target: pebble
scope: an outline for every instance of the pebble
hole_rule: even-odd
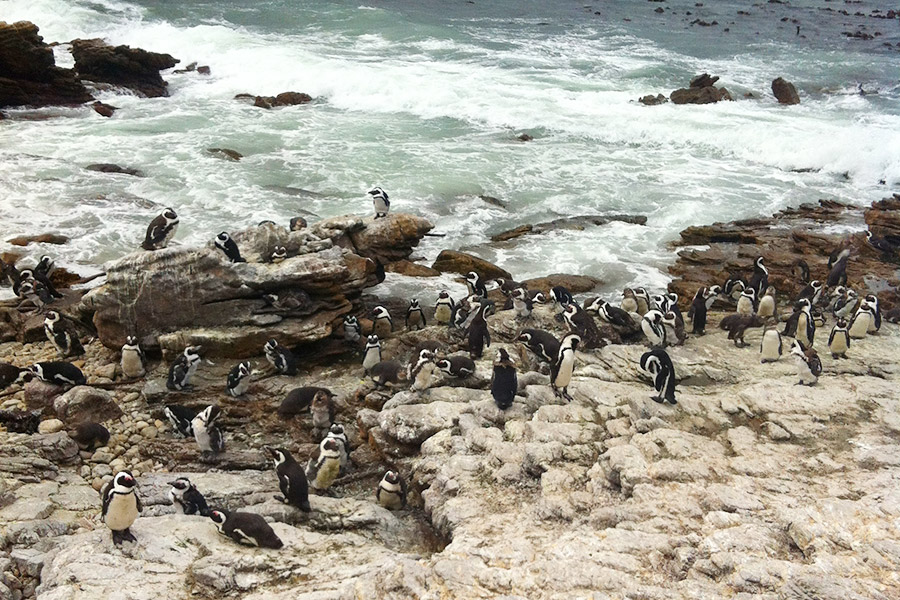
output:
[[[148,439],[153,439],[157,437],[158,431],[157,427],[148,425],[140,430],[140,435]]]
[[[92,468],[88,465],[83,465],[80,470],[80,473],[81,477],[86,479],[92,476]]]
[[[55,433],[60,431],[64,428],[64,424],[61,420],[57,419],[46,419],[48,420],[41,421],[38,428],[38,432],[42,434],[50,434]]]
[[[110,465],[104,464],[96,464],[91,471],[91,474],[96,478],[100,478],[104,476],[112,474],[112,469]]]

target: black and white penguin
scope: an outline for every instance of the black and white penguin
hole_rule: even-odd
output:
[[[202,348],[201,346],[187,346],[182,353],[170,366],[166,384],[169,390],[183,391],[191,387],[190,381],[198,368],[201,360],[199,352]]]
[[[435,364],[438,369],[447,375],[456,378],[465,378],[475,374],[475,363],[471,358],[464,356],[451,356],[447,358],[438,360]]]
[[[130,532],[130,528],[143,509],[140,499],[136,492],[136,482],[129,471],[120,471],[109,481],[101,489],[102,506],[101,519],[111,531],[114,544],[119,545],[124,542],[136,542],[134,535]]]
[[[828,346],[833,358],[846,358],[846,353],[851,345],[851,340],[848,328],[848,322],[844,319],[838,319],[832,329],[829,337]]]
[[[279,483],[281,495],[275,495],[276,500],[295,507],[305,512],[311,512],[309,500],[309,487],[306,475],[302,467],[293,457],[289,451],[283,448],[276,448],[265,445],[264,450],[273,461],[274,467]]]
[[[741,295],[748,286],[746,282],[741,277],[734,275],[730,275],[723,284],[722,288],[724,296],[735,303],[738,301]]]
[[[868,294],[865,298],[866,302],[870,308],[870,315],[871,315],[867,333],[874,334],[880,330],[882,321],[882,317],[879,300],[875,294]]]
[[[239,512],[233,512],[219,508],[210,511],[210,517],[216,526],[219,533],[228,537],[241,544],[263,548],[280,549],[284,545],[272,528],[261,515],[255,513]]]
[[[406,314],[406,328],[410,330],[414,329],[419,330],[428,325],[423,311],[419,304],[417,299],[411,299]]]
[[[375,219],[383,217],[387,217],[390,207],[390,203],[388,195],[382,188],[376,186],[367,193],[372,196],[375,213]]]
[[[510,279],[500,278],[495,278],[494,282],[499,290],[505,297],[509,298],[514,290],[524,286],[518,282]]]
[[[77,367],[70,363],[62,361],[37,362],[28,369],[44,382],[60,385],[86,385],[87,381],[82,371]]]
[[[399,384],[405,377],[408,371],[400,362],[392,360],[383,360],[369,369],[368,374],[371,379],[375,384],[377,388],[381,388],[391,384]]]
[[[289,224],[289,230],[293,232],[294,231],[300,231],[304,229],[308,226],[307,220],[303,217],[298,216],[290,219]]]
[[[391,335],[393,331],[393,320],[387,308],[383,306],[377,306],[372,310],[373,322],[373,333],[381,339],[385,339]]]
[[[525,289],[520,287],[513,290],[510,295],[517,319],[524,320],[530,318],[534,304]]]
[[[571,333],[564,336],[560,341],[560,348],[556,360],[551,365],[551,373],[550,377],[551,385],[555,395],[571,402],[572,398],[568,393],[567,388],[570,382],[574,370],[575,358],[575,351],[581,339],[578,335]]]
[[[491,393],[498,408],[502,410],[505,410],[511,407],[518,388],[517,374],[515,364],[505,349],[501,348],[497,351],[497,356],[493,366],[493,370],[491,382]]]
[[[875,236],[871,231],[867,230],[865,233],[867,243],[873,248],[885,254],[891,255],[895,254],[900,246],[890,241],[884,237]]]
[[[333,423],[325,437],[334,440],[339,444],[340,458],[340,465],[341,475],[346,472],[349,460],[349,456],[351,449],[348,436],[343,425],[338,423]]]
[[[45,334],[49,341],[57,348],[58,352],[62,358],[81,355],[84,354],[84,349],[73,326],[68,321],[63,319],[58,312],[50,310],[46,313],[44,321],[44,328]]]
[[[247,262],[241,257],[240,252],[236,243],[230,236],[228,233],[224,231],[217,235],[214,241],[216,247],[223,251],[226,257],[233,263]]]
[[[81,450],[93,450],[108,444],[110,437],[110,433],[108,429],[101,424],[96,422],[84,422],[77,425],[74,430],[67,432],[70,438],[74,440]]]
[[[558,304],[563,307],[567,306],[574,303],[574,298],[569,290],[562,286],[556,286],[550,289],[550,295],[551,301]]]
[[[619,333],[626,334],[630,334],[639,331],[639,326],[628,312],[605,301],[598,298],[589,305],[599,318],[613,326]],[[589,312],[587,307],[584,309]]]
[[[754,272],[747,287],[755,292],[755,297],[759,298],[768,286],[769,273],[764,264],[763,257],[761,256],[754,261]]]
[[[642,287],[634,288],[633,292],[638,308],[637,313],[643,316],[650,310],[650,296],[646,289]]]
[[[32,373],[27,369],[23,369],[8,363],[0,363],[0,391],[15,383],[23,383],[28,373]]]
[[[744,339],[745,332],[748,328],[764,327],[764,321],[756,314],[745,315],[741,314],[731,314],[722,319],[719,325],[721,329],[728,331],[728,339],[733,341],[735,345],[740,348],[748,346]]]
[[[832,308],[832,314],[837,318],[851,319],[856,312],[860,304],[860,300],[857,291],[845,287],[844,290],[833,303]]]
[[[793,264],[791,270],[792,275],[803,283],[808,283],[810,280],[810,270],[806,261],[802,259],[798,259]]]
[[[293,376],[297,374],[298,361],[292,352],[287,348],[281,345],[274,339],[269,339],[264,346],[264,351],[268,361],[275,369],[277,373],[284,375]]]
[[[49,277],[55,269],[55,262],[53,258],[48,255],[42,255],[37,265],[33,268],[33,272],[36,278],[40,276]]]
[[[671,305],[671,299],[667,295],[663,294],[656,295],[650,295],[650,308],[653,310],[658,310],[661,312],[665,313],[669,312]]]
[[[742,293],[738,300],[736,307],[736,313],[740,315],[750,315],[756,313],[757,307],[757,298],[755,289],[751,287],[747,287]]]
[[[661,403],[667,401],[672,404],[677,404],[675,396],[676,378],[674,367],[668,353],[660,347],[656,347],[640,356],[640,368],[652,376],[654,388],[658,395],[650,397],[655,401]]]
[[[201,451],[206,454],[208,453],[213,454],[224,452],[225,448],[224,436],[221,430],[217,427],[216,420],[221,416],[221,411],[216,405],[209,405],[192,419],[191,424],[193,435]]]
[[[816,330],[816,326],[811,311],[811,303],[809,299],[802,299],[795,304],[799,309],[795,339],[801,342],[804,348],[812,347],[814,341]]]
[[[479,306],[475,316],[469,325],[467,332],[468,348],[471,359],[481,358],[485,346],[490,347],[491,343],[491,338],[486,318],[486,314],[490,307],[490,303],[482,302]]]
[[[319,451],[319,455],[314,463],[312,459],[308,462],[306,474],[311,486],[318,491],[324,491],[330,488],[339,475],[341,468],[341,454],[339,444],[335,439],[325,437],[320,444]]]
[[[382,360],[381,348],[381,344],[378,336],[373,334],[368,336],[366,345],[364,351],[362,365],[366,374],[368,374],[372,368]]]
[[[822,364],[816,352],[813,348],[806,348],[799,340],[795,340],[793,344],[791,352],[796,358],[799,378],[798,385],[814,385],[817,381],[822,372]]]
[[[692,323],[692,333],[695,335],[704,335],[706,326],[708,309],[706,304],[707,298],[708,288],[704,286],[699,288],[696,292],[693,298],[689,309],[688,316]]]
[[[591,349],[603,347],[608,342],[603,339],[600,331],[594,319],[574,301],[565,306],[562,314],[569,331],[579,335],[579,342],[583,342],[585,348]]]
[[[823,287],[822,281],[816,280],[812,280],[802,289],[797,298],[796,301],[803,299],[808,299],[812,306],[816,306],[821,298]]]
[[[781,334],[774,328],[765,328],[763,334],[760,345],[761,364],[775,362],[779,360],[783,353],[783,344]]]
[[[344,340],[351,344],[356,344],[360,341],[362,333],[361,326],[356,316],[348,315],[344,317],[343,324]]]
[[[181,405],[167,405],[164,409],[164,413],[171,424],[175,433],[179,437],[193,437],[192,421],[197,415],[197,411]]]
[[[642,318],[641,324],[641,328],[651,347],[665,347],[667,339],[666,331],[664,323],[664,316],[660,311],[654,310],[648,310]]]
[[[770,285],[766,289],[763,295],[759,300],[757,308],[757,313],[761,318],[768,319],[777,319],[777,312],[776,291],[774,287]]]
[[[625,288],[623,291],[623,298],[619,308],[629,313],[634,313],[642,316],[639,310],[639,304],[634,290],[630,288]]]
[[[287,394],[277,410],[278,416],[283,419],[291,418],[305,412],[310,412],[312,401],[317,393],[322,392],[331,397],[335,396],[332,392],[326,388],[310,386],[311,387],[301,387],[293,389]]]
[[[559,353],[559,340],[551,333],[543,330],[535,329],[524,329],[521,334],[517,337],[517,341],[524,343],[527,349],[534,353],[540,361],[550,364],[555,361]]]
[[[846,271],[849,260],[850,252],[850,248],[844,248],[839,250],[836,258],[833,262],[829,260],[829,273],[826,280],[827,287],[843,286],[847,286],[847,275]]]
[[[431,387],[435,379],[435,373],[437,368],[435,364],[435,355],[430,349],[421,349],[418,355],[414,356],[414,360],[410,362],[407,368],[407,380],[411,382],[411,391],[421,391]]]
[[[146,373],[146,357],[135,336],[128,336],[125,343],[122,347],[120,364],[123,375],[127,378],[132,379],[143,377]]]
[[[407,490],[405,482],[397,471],[390,470],[385,473],[376,490],[376,501],[383,507],[389,510],[399,510],[405,507],[407,496]]]
[[[152,220],[147,229],[144,242],[142,244],[142,249],[151,251],[165,248],[175,233],[179,223],[179,218],[172,208],[167,208]]]
[[[26,272],[30,273],[30,278],[35,280],[43,285],[49,295],[53,298],[64,298],[63,294],[56,289],[49,276],[49,275],[53,268],[53,261],[49,257],[44,256],[36,267],[30,270],[23,270],[22,274]],[[43,265],[45,260],[49,261],[50,265],[45,272]]]
[[[466,283],[469,290],[469,294],[481,298],[487,298],[488,294],[484,280],[479,274],[473,271],[466,274]]]
[[[866,300],[862,300],[859,307],[850,323],[848,331],[851,339],[861,339],[865,338],[870,327],[870,324],[874,317],[874,312]]]
[[[204,497],[190,480],[186,477],[180,477],[169,483],[170,488],[168,495],[171,503],[179,508],[184,515],[193,515],[197,514],[204,517],[209,516],[210,510]]]
[[[445,325],[450,323],[453,315],[455,304],[450,294],[445,290],[441,290],[439,294],[434,306],[434,318],[437,323]]]
[[[321,430],[328,430],[334,421],[336,410],[336,406],[331,393],[325,390],[321,390],[315,393],[310,404],[311,422],[313,428]]]
[[[231,369],[227,377],[226,390],[227,394],[233,397],[237,397],[246,393],[250,385],[250,378],[252,374],[252,369],[250,361],[243,361]]]
[[[283,262],[287,257],[287,251],[286,247],[282,246],[276,245],[273,249],[269,256],[270,262],[277,264]]]
[[[718,285],[713,285],[708,288],[706,295],[707,300],[706,304],[707,312],[715,302],[722,294],[722,288]]]
[[[288,315],[292,313],[309,314],[300,312],[310,308],[312,301],[308,293],[301,289],[289,289],[283,291],[280,295],[273,293],[264,295],[263,298],[267,305],[266,312],[274,312]]]
[[[22,281],[18,289],[18,296],[24,301],[31,303],[39,312],[43,310],[46,305],[51,303],[53,299],[43,284],[33,279],[25,281]]]

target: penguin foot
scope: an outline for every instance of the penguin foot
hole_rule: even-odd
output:
[[[573,401],[573,397],[568,393],[566,389],[564,389],[561,395],[561,397],[570,402]]]
[[[662,404],[664,403],[664,399],[662,397],[658,396],[651,396],[651,399],[656,402]]]
[[[288,503],[287,499],[283,496],[279,494],[276,494],[272,496],[275,500],[286,504]]]
[[[134,535],[130,531],[130,529],[126,529],[121,531],[112,531],[112,535],[114,544],[118,546],[125,542],[138,542]]]

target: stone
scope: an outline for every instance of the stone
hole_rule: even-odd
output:
[[[69,423],[75,424],[85,422],[96,422],[100,423],[110,420],[117,419],[123,415],[121,408],[117,405],[111,394],[104,390],[87,386],[76,386],[54,400],[54,409],[58,417]]]
[[[794,85],[780,77],[778,77],[772,81],[771,85],[773,94],[780,104],[784,104],[791,105],[800,103],[800,99],[798,94]]]
[[[703,104],[714,103],[725,100],[734,100],[725,88],[717,88],[713,86],[699,88],[694,87],[678,89],[672,92],[669,97],[672,103],[677,104]]]
[[[59,245],[65,244],[69,241],[68,237],[60,234],[50,233],[16,237],[6,240],[9,244],[17,246],[26,246],[32,243],[43,243]]]
[[[482,277],[486,279],[492,279],[501,278],[512,279],[512,275],[507,271],[485,260],[468,253],[452,250],[442,250],[433,264],[432,268],[441,272],[446,272],[457,273],[463,275],[473,271],[477,273]]]
[[[77,39],[72,41],[72,54],[75,61],[75,68],[81,79],[101,83],[107,83],[127,88],[144,97],[163,97],[168,95],[167,84],[160,75],[160,71],[174,67],[179,61],[170,55],[152,52],[124,45],[112,46],[100,39]]]
[[[427,266],[415,263],[405,259],[388,263],[385,267],[385,271],[399,274],[411,277],[435,277],[440,276],[441,272]]]
[[[387,435],[401,444],[418,445],[439,431],[452,427],[455,423],[464,407],[460,404],[440,401],[436,401],[428,404],[408,405],[399,406],[382,412],[379,418],[379,426]]]
[[[350,248],[354,253],[385,265],[394,261],[408,259],[412,251],[423,237],[435,226],[422,217],[401,213],[391,213],[385,218],[375,219],[371,217],[365,218],[346,216],[322,220],[312,225],[309,230],[321,237],[330,239],[337,245]]]
[[[24,385],[24,399],[26,407],[33,410],[41,411],[52,408],[54,403],[54,399],[63,393],[63,387],[45,382],[35,378]]]
[[[140,177],[144,176],[143,172],[138,169],[130,168],[108,163],[99,163],[95,164],[86,165],[85,169],[105,173],[123,174]]]
[[[222,148],[214,147],[212,148],[207,148],[207,152],[212,155],[234,161],[239,161],[243,158],[242,154],[235,150],[227,148]]]
[[[582,231],[590,227],[600,226],[615,222],[622,222],[641,225],[645,225],[647,220],[646,216],[638,215],[612,214],[608,215],[583,215],[559,218],[552,221],[535,224],[523,225],[491,236],[491,242],[502,242],[529,234],[540,234],[553,231],[566,230]]]
[[[108,118],[112,117],[114,113],[118,108],[114,106],[100,102],[101,101],[97,101],[91,104],[92,109],[102,116]]]
[[[547,294],[552,287],[560,286],[564,287],[574,294],[589,292],[599,286],[603,281],[594,277],[582,275],[552,274],[547,276],[521,281],[528,289],[543,290]]]
[[[669,102],[668,98],[662,94],[658,94],[655,96],[651,94],[641,97],[639,100],[640,103],[650,106],[660,105]]]
[[[274,96],[257,96],[253,97],[253,106],[269,109],[279,107],[290,106],[310,103],[314,100],[311,96],[305,93],[291,92],[284,92]]]
[[[55,433],[62,430],[65,426],[63,422],[58,419],[48,419],[41,422],[37,432],[44,434]]]

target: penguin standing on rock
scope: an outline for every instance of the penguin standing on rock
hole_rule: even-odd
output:
[[[560,346],[557,338],[552,334],[546,331],[537,329],[524,329],[517,339],[517,341],[524,343],[527,349],[536,355],[540,361],[550,364],[554,362],[558,355]]]
[[[198,368],[201,359],[199,353],[202,348],[201,346],[187,346],[183,352],[170,366],[166,385],[169,390],[178,391],[182,391],[191,387],[190,381]]]
[[[336,409],[332,394],[326,390],[320,390],[315,393],[312,399],[310,406],[310,410],[312,418],[312,425],[314,429],[326,430],[330,428],[334,420]]]
[[[567,306],[574,303],[574,298],[569,290],[562,286],[556,286],[550,289],[550,294],[551,300],[563,307]]]
[[[263,548],[280,549],[284,545],[272,528],[261,515],[254,513],[228,511],[224,509],[218,508],[210,511],[210,517],[220,534],[224,535],[241,544]]]
[[[146,357],[135,336],[128,336],[125,343],[122,347],[120,365],[124,376],[130,379],[135,379],[144,376],[146,372]]]
[[[882,321],[882,316],[879,301],[876,295],[872,294],[868,294],[865,298],[866,302],[871,310],[870,311],[870,320],[867,331],[868,334],[876,334],[880,329]]]
[[[180,477],[175,480],[167,484],[171,486],[168,495],[172,504],[178,506],[183,514],[188,515],[198,514],[202,516],[209,516],[210,510],[204,497],[190,481],[187,477]]]
[[[641,327],[651,347],[663,347],[666,345],[667,337],[665,326],[663,322],[664,316],[660,311],[654,310],[648,310],[642,318]]]
[[[333,423],[330,428],[326,436],[327,439],[333,439],[338,443],[340,452],[340,470],[341,474],[345,473],[347,469],[347,465],[349,461],[349,454],[351,450],[350,444],[343,425],[337,423]]]
[[[738,300],[736,308],[736,313],[740,315],[750,315],[755,313],[757,309],[756,292],[753,288],[749,287],[744,290]]]
[[[293,376],[297,374],[297,360],[293,353],[287,348],[281,345],[274,339],[270,339],[264,346],[264,350],[267,360],[275,368],[277,373],[284,375]]]
[[[838,319],[831,332],[829,338],[828,346],[833,358],[847,358],[846,353],[850,347],[851,339],[849,334],[847,321],[844,319]]]
[[[650,398],[659,403],[668,402],[672,404],[677,404],[675,396],[676,377],[673,364],[668,354],[664,349],[657,347],[643,354],[640,360],[640,368],[654,378],[654,385],[657,395]]]
[[[820,280],[812,280],[802,289],[796,301],[803,299],[809,300],[812,306],[817,305],[822,296],[823,286]]]
[[[448,376],[462,379],[470,376],[475,373],[475,364],[473,360],[468,357],[462,356],[452,356],[445,359],[438,360],[435,364],[437,368]]]
[[[749,345],[743,340],[747,329],[764,326],[763,320],[756,314],[745,315],[739,314],[731,314],[722,319],[720,323],[720,328],[729,332],[728,339],[733,341],[736,347],[743,348]]]
[[[145,250],[151,251],[165,248],[175,233],[179,223],[179,219],[174,210],[170,208],[166,208],[163,212],[153,219],[148,227],[142,247]]]
[[[813,346],[816,330],[816,326],[811,311],[811,301],[808,299],[801,299],[797,304],[799,311],[796,330],[795,339],[801,342],[804,348]]]
[[[570,333],[560,340],[560,347],[557,359],[551,366],[551,386],[555,395],[571,402],[572,398],[568,393],[567,388],[570,382],[574,370],[575,356],[575,351],[581,339],[578,335]]]
[[[393,330],[393,323],[392,318],[388,310],[383,306],[376,306],[372,312],[374,318],[373,327],[373,332],[381,339],[389,337]]]
[[[407,371],[400,362],[392,360],[383,360],[375,365],[369,370],[368,374],[375,384],[376,388],[381,388],[385,387],[389,384],[398,384],[405,378]]]
[[[428,349],[421,349],[415,361],[410,363],[407,368],[407,380],[412,382],[410,389],[413,391],[421,391],[430,387],[433,382],[436,369],[434,353]]]
[[[195,417],[191,422],[192,431],[196,442],[203,453],[214,455],[225,451],[224,437],[222,431],[217,427],[216,420],[221,416],[221,410],[214,405],[209,405]]]
[[[181,405],[167,405],[164,410],[164,413],[171,424],[176,435],[183,438],[193,437],[193,430],[192,421],[197,415],[197,411]]]
[[[575,302],[572,302],[564,306],[563,317],[570,331],[576,333],[579,337],[579,342],[583,341],[586,348],[591,349],[603,347],[606,342],[602,337],[601,333],[594,320],[590,315]]]
[[[244,361],[232,368],[227,377],[226,392],[233,397],[237,397],[246,393],[250,385],[250,377],[252,374],[252,368],[249,361]]]
[[[62,361],[37,362],[28,369],[44,382],[60,385],[69,385],[73,386],[86,385],[87,381],[82,371],[77,367],[70,363]]]
[[[375,213],[375,219],[387,217],[390,207],[390,203],[388,195],[382,188],[377,186],[366,193],[372,196]]]
[[[485,346],[490,347],[491,343],[491,338],[486,319],[486,313],[491,305],[487,302],[482,302],[477,310],[477,313],[468,328],[467,334],[470,357],[474,359],[481,358]]]
[[[308,463],[306,475],[312,487],[318,491],[324,491],[330,488],[339,475],[341,466],[341,454],[338,442],[334,439],[326,437],[321,443],[319,455],[314,463],[311,458]]]
[[[362,367],[367,375],[374,366],[382,361],[381,344],[378,336],[373,334],[368,336],[363,356]]]
[[[74,431],[68,432],[68,435],[74,440],[81,450],[92,450],[107,445],[110,438],[110,431],[100,423],[92,422],[84,422],[77,425]]]
[[[385,473],[376,490],[376,500],[380,505],[389,510],[400,510],[406,506],[407,490],[405,482],[397,471],[390,470]]]
[[[216,247],[223,251],[226,257],[233,263],[247,262],[241,257],[240,252],[236,243],[230,236],[228,233],[224,231],[217,235],[214,241]]]
[[[470,295],[485,299],[489,296],[486,288],[486,284],[479,274],[473,271],[466,274],[466,280],[467,286],[469,289]]]
[[[497,353],[497,357],[493,365],[493,370],[491,382],[491,393],[498,408],[504,410],[510,408],[518,389],[517,374],[515,364],[505,349],[500,348]]]
[[[130,532],[130,528],[143,508],[139,497],[136,492],[136,482],[129,471],[119,471],[114,478],[106,483],[101,490],[102,504],[101,519],[112,532],[113,541],[116,546],[124,542],[136,542],[134,535]]]
[[[691,304],[688,315],[692,323],[692,333],[695,335],[704,335],[707,319],[707,314],[706,295],[709,289],[705,287],[701,287],[696,292]]]
[[[274,496],[276,500],[293,506],[305,512],[310,512],[308,482],[305,472],[293,457],[289,451],[283,448],[277,448],[265,446],[264,450],[273,461],[280,488],[281,495]]]
[[[805,348],[799,340],[795,340],[791,352],[796,358],[797,362],[799,380],[798,385],[814,385],[817,381],[822,372],[822,364],[816,352],[813,348]]]
[[[754,272],[748,285],[747,288],[754,290],[755,298],[759,298],[768,286],[769,273],[768,270],[763,263],[763,257],[761,256],[755,260],[754,267]]]
[[[361,330],[361,326],[356,316],[350,315],[344,316],[343,324],[344,340],[351,344],[356,344],[360,341],[362,333]]]
[[[437,323],[445,325],[450,323],[454,310],[455,303],[447,290],[442,290],[439,294],[434,306],[434,318]]]
[[[406,317],[406,327],[410,330],[414,329],[418,330],[423,328],[428,325],[424,313],[421,308],[417,299],[412,299],[407,310]]]
[[[783,353],[783,344],[781,335],[775,328],[765,328],[763,334],[760,346],[761,362],[762,364],[778,361]]]
[[[767,288],[762,297],[758,302],[757,313],[761,318],[768,319],[777,319],[777,307],[775,294],[776,294],[775,288],[770,285]]]
[[[516,315],[516,319],[520,319],[524,320],[530,318],[533,310],[533,302],[525,289],[520,287],[513,290],[510,294]]]
[[[870,327],[870,323],[873,318],[873,310],[865,299],[860,304],[860,306],[850,323],[849,330],[850,337],[854,339],[861,339],[865,338]]]
[[[61,317],[59,313],[51,310],[46,313],[44,321],[44,328],[45,334],[48,339],[57,349],[62,358],[81,355],[85,352],[83,347],[73,326]]]
[[[277,264],[283,262],[287,257],[287,251],[286,247],[282,246],[276,245],[272,251],[269,257],[271,263]]]

